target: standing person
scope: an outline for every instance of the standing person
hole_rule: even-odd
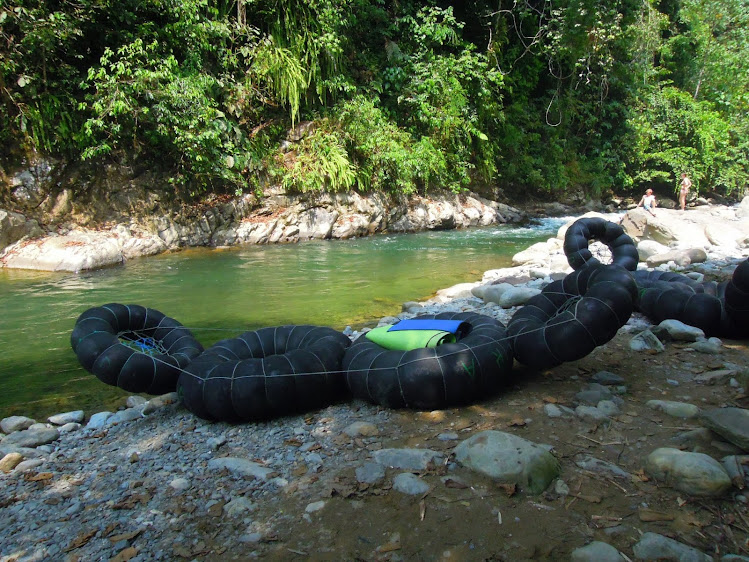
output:
[[[682,173],[681,176],[679,199],[681,210],[684,211],[686,204],[686,200],[689,190],[692,185],[692,183],[686,173]]]
[[[645,193],[640,201],[637,206],[639,207],[641,206],[652,215],[656,216],[653,210],[657,205],[655,197],[652,189],[647,189]]]

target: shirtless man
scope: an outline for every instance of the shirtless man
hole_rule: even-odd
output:
[[[686,200],[689,190],[692,185],[692,183],[686,173],[682,173],[681,176],[680,188],[679,197],[679,202],[682,210],[684,212],[686,204]]]

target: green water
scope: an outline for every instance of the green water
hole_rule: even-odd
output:
[[[196,249],[129,261],[123,266],[79,274],[62,274],[0,269],[0,417],[26,415],[40,419],[50,414],[79,408],[91,412],[121,405],[128,393],[106,385],[80,367],[68,340],[78,314],[89,308],[110,302],[139,304],[159,310],[190,328],[204,346],[260,327],[288,324],[318,324],[342,330],[348,325],[357,328],[375,323],[381,316],[398,314],[403,301],[427,299],[440,289],[459,283],[479,280],[485,270],[511,266],[512,255],[555,232],[560,221],[550,220],[530,228],[496,227],[402,235],[385,235],[346,241],[317,241],[288,245],[240,247],[227,250]]]

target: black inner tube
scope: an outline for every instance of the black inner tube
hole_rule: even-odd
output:
[[[556,281],[545,287],[540,294],[533,297],[514,314],[508,325],[508,333],[511,338],[515,357],[520,363],[536,369],[545,369],[586,356],[596,347],[610,341],[631,316],[637,296],[637,287],[630,272],[618,265],[605,266],[594,262],[570,274],[562,280]]]
[[[721,283],[710,282],[702,283],[678,273],[655,271],[636,271],[635,276],[640,294],[638,309],[656,323],[668,319],[674,319],[703,330],[706,336],[718,335],[733,338],[742,338],[749,335],[749,272],[749,260],[744,260],[738,265],[729,281]]]
[[[435,315],[423,315],[415,318],[460,320],[470,325],[470,331],[456,342],[443,344],[433,348],[422,348],[406,351],[388,350],[362,336],[358,338],[345,354],[343,364],[349,389],[354,397],[392,408],[437,409],[468,403],[495,393],[502,385],[511,369],[513,360],[512,351],[504,325],[491,317],[475,313],[442,313]]]
[[[632,239],[624,231],[622,226],[599,217],[580,218],[570,226],[565,234],[563,247],[570,266],[575,270],[581,269],[588,264],[601,264],[599,260],[593,256],[588,246],[590,240],[599,240],[608,246],[612,253],[612,265],[618,265],[629,271],[634,271],[639,261],[639,255]]]
[[[189,364],[178,380],[178,391],[187,409],[204,419],[243,422],[261,420],[322,407],[340,400],[346,393],[345,379],[340,367],[344,353],[351,342],[348,337],[332,328],[308,325],[290,325],[265,328],[244,333],[236,338],[219,341]]]
[[[204,350],[187,328],[157,310],[137,305],[124,305],[116,303],[110,303],[99,307],[90,308],[78,317],[71,336],[71,345],[81,365],[105,383],[132,392],[159,394],[174,391],[181,370]]]

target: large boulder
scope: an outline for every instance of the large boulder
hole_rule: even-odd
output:
[[[672,243],[676,242],[678,238],[677,233],[660,217],[654,217],[650,215],[642,209],[637,208],[627,212],[622,219],[621,224],[625,232],[636,242],[643,240],[653,240],[667,246]]]
[[[737,218],[742,219],[749,218],[749,196],[743,198],[736,210],[736,214]]]
[[[25,269],[51,271],[65,271],[76,272],[97,269],[108,266],[122,263],[124,258],[120,242],[109,233],[87,232],[78,231],[62,236],[52,236],[25,244],[18,244],[10,248],[4,257],[5,267],[19,269]]]

